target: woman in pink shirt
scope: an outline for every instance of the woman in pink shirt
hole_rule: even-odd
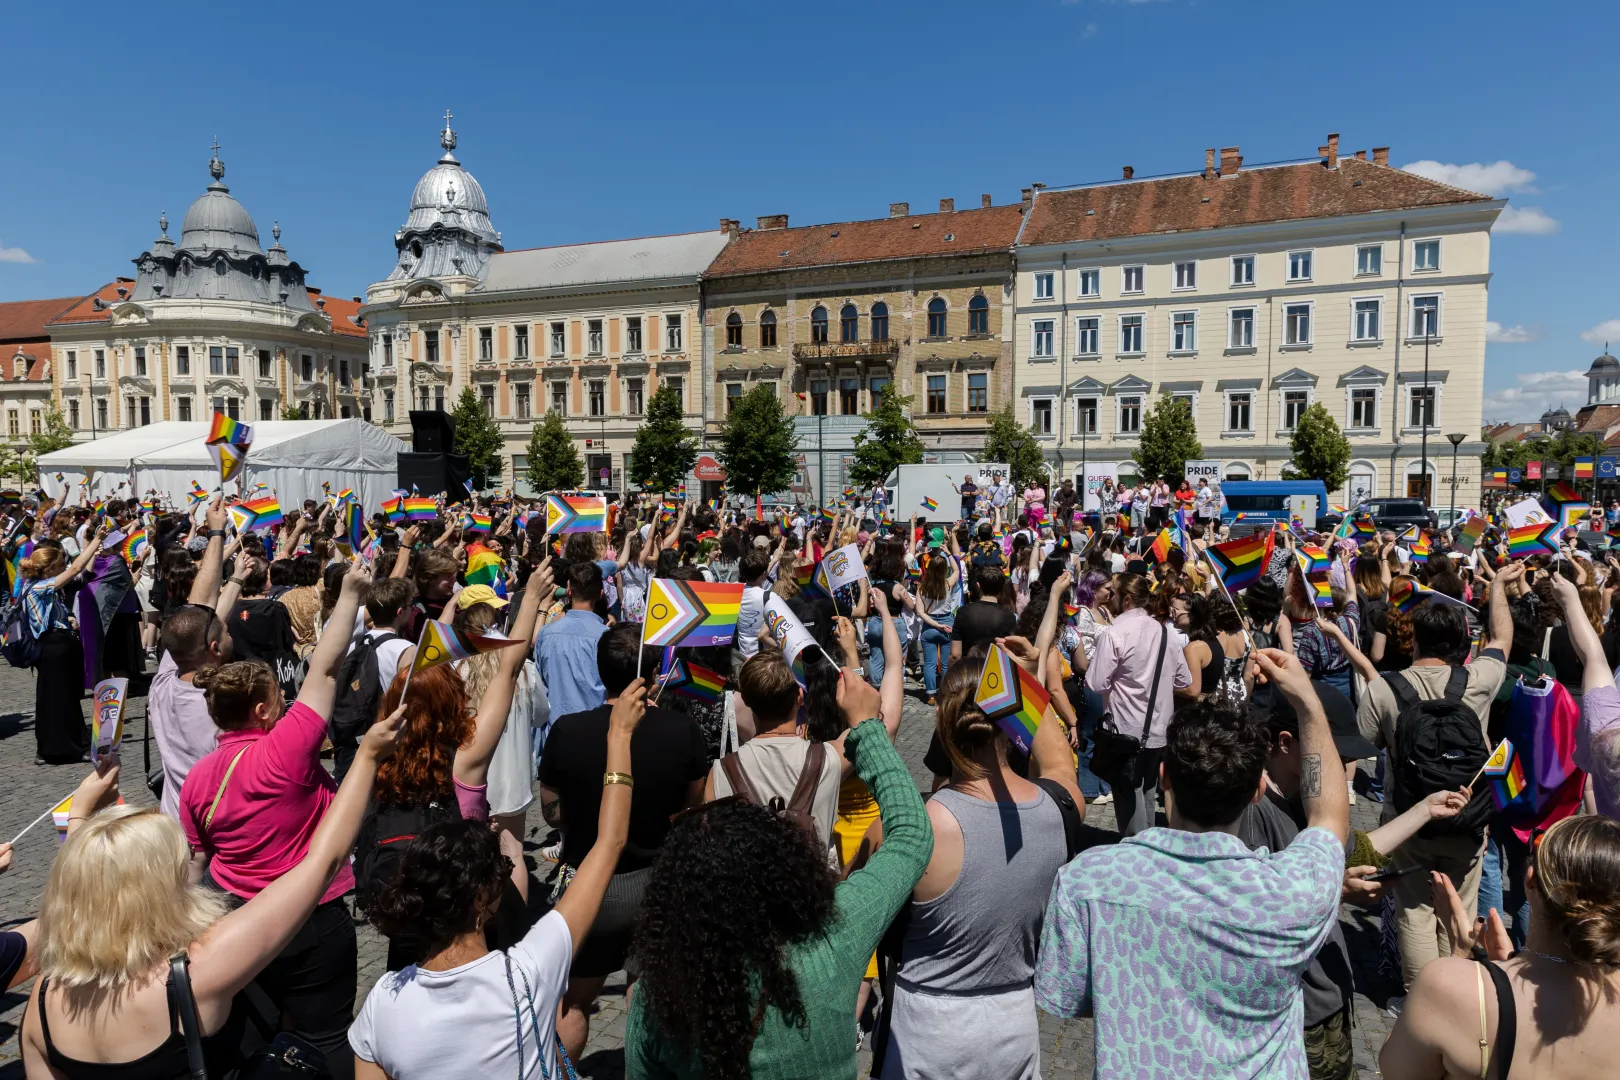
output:
[[[253,898],[304,860],[317,828],[336,794],[337,785],[318,759],[334,697],[336,676],[350,640],[346,634],[323,634],[309,659],[309,669],[295,703],[287,709],[275,673],[261,661],[240,661],[197,671],[193,683],[206,693],[208,709],[219,731],[218,748],[195,764],[182,788],[180,822],[194,854],[208,857],[207,875],[234,907]],[[333,1076],[345,1080],[352,1075],[352,1058],[347,1049],[347,1029],[352,1022],[357,972],[357,945],[352,919],[343,898],[355,884],[346,860],[330,881],[312,915],[258,977],[259,984],[283,1013],[283,1024],[327,1053]],[[336,626],[351,626],[370,579],[369,571],[357,565],[347,572],[332,617]]]

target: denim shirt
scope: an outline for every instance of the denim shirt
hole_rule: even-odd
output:
[[[534,650],[534,658],[549,700],[553,717],[594,709],[605,703],[605,689],[600,678],[597,657],[598,640],[607,630],[605,622],[592,611],[569,610],[560,619],[545,627],[538,636]]]

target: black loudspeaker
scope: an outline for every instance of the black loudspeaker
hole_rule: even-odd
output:
[[[424,497],[446,494],[449,502],[464,500],[467,496],[465,482],[471,475],[468,456],[443,453],[410,453],[397,454],[398,487],[409,492],[414,487]]]
[[[410,410],[409,417],[412,429],[412,450],[417,453],[450,453],[454,444],[454,421],[448,413],[436,410]]]

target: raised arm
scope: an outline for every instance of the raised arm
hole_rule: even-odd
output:
[[[408,575],[410,567],[412,548],[419,536],[418,528],[413,525],[406,529],[402,536],[396,557],[389,576],[394,579],[401,579]]]
[[[102,543],[110,527],[105,518],[102,523],[88,540],[77,557],[52,582],[53,587],[59,589],[65,586],[87,568],[101,549]]]
[[[296,701],[311,709],[324,718],[329,718],[333,703],[338,670],[350,644],[350,635],[346,632],[323,634],[309,657],[308,670]],[[353,627],[362,596],[371,580],[369,571],[356,555],[343,579],[341,592],[330,617],[331,625],[344,628]]]
[[[480,702],[473,736],[469,743],[457,749],[453,765],[453,777],[464,785],[478,788],[486,783],[489,763],[504,730],[510,709],[517,676],[530,649],[509,646],[501,650],[501,667]],[[526,643],[532,642],[542,597],[550,595],[554,583],[550,559],[546,558],[533,572],[524,590],[523,600],[510,636]]]
[[[1333,621],[1319,616],[1316,620],[1316,626],[1326,636],[1335,640],[1346,655],[1354,669],[1368,682],[1374,682],[1380,677],[1375,665]]]
[[[208,533],[207,543],[187,600],[190,604],[211,607],[218,601],[223,577],[224,551],[224,528],[228,518],[221,497],[217,495],[206,507],[205,520]]]
[[[1508,602],[1508,586],[1523,577],[1524,567],[1521,562],[1498,571],[1496,583],[1491,590],[1487,614],[1487,640],[1484,647],[1500,649],[1504,657],[1511,652],[1513,637],[1513,624]],[[1584,615],[1569,622],[1584,622]],[[1575,610],[1579,614],[1578,596]],[[1556,588],[1556,580],[1561,576],[1554,574]],[[1601,665],[1601,647],[1599,647],[1599,656]]]
[[[1572,645],[1583,664],[1583,694],[1598,689],[1615,686],[1613,674],[1608,665],[1600,639],[1588,620],[1582,608],[1577,588],[1561,575],[1555,573],[1551,578],[1553,590],[1563,608],[1565,625],[1568,630]],[[1496,612],[1496,590],[1492,589],[1491,611]]]
[[[1308,827],[1326,828],[1343,844],[1349,836],[1348,793],[1343,766],[1338,755],[1324,711],[1298,658],[1276,649],[1259,649],[1253,654],[1261,675],[1274,684],[1293,706],[1300,720],[1301,766],[1300,796],[1304,805]]]
[[[894,618],[888,609],[886,596],[880,591],[874,590],[870,595],[882,624],[882,645],[885,667],[880,693],[880,716],[891,740],[896,736],[900,724],[904,698],[903,693],[904,659]]]

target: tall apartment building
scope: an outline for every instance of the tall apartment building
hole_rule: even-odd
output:
[[[1132,476],[1142,417],[1159,394],[1189,402],[1206,458],[1221,459],[1228,479],[1277,479],[1291,455],[1290,440],[1297,419],[1313,402],[1324,404],[1352,443],[1350,479],[1332,501],[1421,492],[1425,433],[1432,498],[1443,502],[1450,489],[1450,433],[1461,433],[1458,501],[1477,498],[1491,225],[1506,203],[1392,168],[1385,147],[1341,156],[1337,134],[1310,159],[1246,166],[1237,147],[1206,151],[1203,171],[1136,179],[1127,165],[1120,180],[1060,189],[1037,188],[1017,242],[1015,365],[1019,411],[1045,445],[1047,459],[1063,477],[1073,477],[1083,459]]]

